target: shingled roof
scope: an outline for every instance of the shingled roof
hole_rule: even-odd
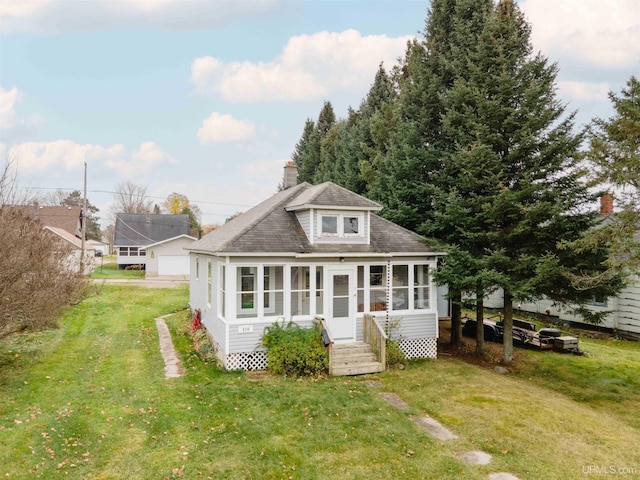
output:
[[[187,250],[204,253],[239,253],[324,254],[331,255],[348,254],[410,253],[423,254],[434,253],[420,236],[372,213],[371,216],[370,245],[360,244],[311,244],[300,224],[294,211],[313,206],[326,208],[331,207],[344,209],[379,210],[380,205],[334,184],[330,182],[315,186],[303,183],[278,193],[246,212],[223,225],[189,246]]]
[[[77,206],[50,206],[28,205],[9,207],[14,210],[18,211],[24,215],[37,219],[45,226],[64,230],[75,236],[80,237],[81,233],[81,207]]]
[[[189,235],[189,217],[185,214],[134,214],[118,213],[116,217],[114,244],[116,246],[145,246],[181,235]]]

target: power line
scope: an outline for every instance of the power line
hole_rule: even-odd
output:
[[[198,203],[216,205],[232,206],[247,207],[251,207],[254,205],[232,203],[214,202],[210,201],[196,200],[189,200],[190,203]],[[31,190],[53,190],[70,191],[74,191],[78,190],[77,188],[61,187],[22,187]],[[127,194],[127,196],[148,198],[149,199],[153,199],[166,200],[168,197],[164,197],[156,196],[135,194]],[[93,193],[121,194],[121,192],[102,190],[88,190],[88,192]]]

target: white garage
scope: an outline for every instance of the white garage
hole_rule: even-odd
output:
[[[143,249],[146,251],[146,277],[149,278],[162,276],[171,277],[180,277],[188,279],[190,274],[190,264],[188,251],[184,248],[197,239],[188,235],[181,235],[148,246]]]
[[[169,275],[189,275],[190,271],[189,257],[182,255],[160,255],[158,259],[158,276]]]

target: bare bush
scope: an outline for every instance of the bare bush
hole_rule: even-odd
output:
[[[25,214],[24,208],[16,207],[22,198],[18,193],[15,171],[10,160],[0,171],[0,338],[22,330],[48,328],[56,325],[58,317],[62,308],[81,299],[86,291],[87,281],[77,273],[77,268],[71,260],[72,254],[72,247],[51,232],[44,229],[41,222]]]
[[[44,229],[41,223],[24,215],[16,210],[5,207],[0,210],[0,288],[0,338],[19,331],[55,327],[60,312],[62,308],[81,299],[86,290],[87,282],[75,269],[71,268],[68,260],[71,254],[71,247],[50,232]]]

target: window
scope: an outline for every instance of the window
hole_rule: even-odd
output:
[[[361,238],[365,236],[362,231],[362,227],[364,219],[364,215],[325,214],[320,215],[319,225],[320,237],[342,237],[344,238],[353,237]]]
[[[257,267],[238,267],[238,286],[237,290],[238,302],[238,318],[257,317]]]
[[[387,307],[386,290],[386,283],[387,269],[386,265],[372,265],[370,268],[369,280],[370,288],[370,299],[369,312],[386,311]]]
[[[413,282],[414,286],[414,309],[429,309],[429,288],[428,265],[414,265],[414,278]]]
[[[593,297],[592,304],[594,306],[608,307],[608,302],[606,297],[602,296],[597,296],[597,295]]]
[[[291,315],[310,315],[310,267],[306,266],[296,266],[291,268]]]
[[[122,256],[143,256],[147,255],[145,250],[140,250],[139,247],[118,247],[119,249],[119,255]]]
[[[324,297],[323,280],[323,267],[318,265],[315,269],[316,273],[315,272],[316,288],[316,313],[321,315],[323,312]]]
[[[224,318],[226,314],[226,302],[225,298],[226,290],[226,280],[225,276],[226,268],[223,264],[220,269],[219,294],[218,308],[219,314]]]
[[[359,235],[359,217],[343,217],[344,224],[343,229],[344,235]]]
[[[358,279],[357,288],[358,312],[375,312],[386,311],[387,307],[387,265],[372,265],[370,266],[358,266]],[[369,294],[368,299],[368,306],[365,310],[366,294],[367,289]]]
[[[338,217],[336,216],[323,215],[322,218],[322,230],[321,228],[322,235],[338,235]]]
[[[265,266],[263,271],[264,287],[264,313],[271,315],[283,315],[284,298],[283,281],[283,266]]]
[[[196,280],[199,280],[199,258],[196,257],[195,262],[195,276]]]
[[[280,266],[272,266],[256,267],[237,267],[237,318],[255,318],[259,315],[283,315],[284,311],[284,267]],[[262,306],[258,305],[258,299],[261,299]],[[258,281],[259,277],[263,280],[259,283]]]
[[[409,270],[408,265],[392,265],[392,310],[405,310],[409,309]]]
[[[212,262],[208,260],[207,265],[207,302],[210,307],[212,303],[213,289],[213,279]]]

